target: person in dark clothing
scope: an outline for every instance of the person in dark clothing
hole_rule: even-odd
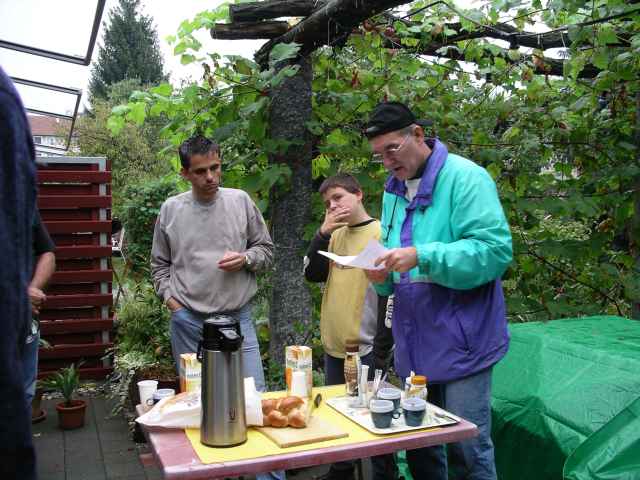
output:
[[[23,105],[11,81],[0,67],[0,266],[0,358],[0,392],[2,396],[2,407],[0,411],[0,479],[10,479],[31,480],[36,478],[35,453],[31,436],[31,414],[25,400],[23,368],[20,357],[29,329],[31,318],[31,309],[27,291],[32,271],[32,225],[36,199],[35,156],[33,141]]]
[[[30,406],[35,392],[37,374],[38,352],[40,335],[39,324],[39,312],[46,298],[44,290],[55,270],[55,254],[53,253],[55,246],[41,219],[39,212],[36,209],[33,224],[33,257],[35,266],[28,291],[32,309],[32,318],[31,329],[27,337],[22,355],[22,360],[25,379],[24,385],[27,405]]]
[[[362,269],[344,267],[328,260],[326,256],[318,254],[319,249],[342,255],[357,255],[371,239],[380,239],[380,222],[369,216],[362,203],[363,193],[360,184],[353,176],[342,173],[326,179],[320,187],[319,191],[323,198],[326,209],[324,221],[311,243],[305,259],[305,278],[312,282],[325,282],[321,311],[320,327],[322,344],[325,352],[325,384],[332,385],[345,383],[344,370],[345,345],[350,339],[359,342],[359,353],[362,363],[369,366],[369,376],[372,381],[375,368],[384,369],[393,342],[391,330],[384,324],[387,298],[378,296]],[[385,480],[397,478],[397,469],[392,454],[372,457],[374,480]],[[329,472],[322,478],[328,480],[354,479],[353,462],[340,462],[331,465]]]

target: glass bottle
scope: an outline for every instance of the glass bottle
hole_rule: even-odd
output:
[[[426,401],[427,399],[428,392],[426,384],[427,384],[427,377],[423,375],[415,375],[407,379],[408,384],[408,389],[406,393],[407,398],[413,397],[417,397],[422,399]]]
[[[358,394],[359,374],[361,365],[361,361],[359,355],[359,345],[357,341],[350,341],[348,340],[345,347],[344,374],[346,390],[346,394],[350,396],[357,396]]]

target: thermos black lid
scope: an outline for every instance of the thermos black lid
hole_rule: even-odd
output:
[[[215,316],[204,320],[203,329],[203,334],[202,347],[207,350],[228,351],[237,351],[241,346],[243,338],[241,334],[238,322],[229,316]]]

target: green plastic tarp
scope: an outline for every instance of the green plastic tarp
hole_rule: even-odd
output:
[[[553,479],[583,480],[640,479],[640,322],[619,317],[599,316],[510,325],[511,343],[508,355],[494,367],[492,404],[493,416],[492,435],[495,447],[498,478],[502,480]]]

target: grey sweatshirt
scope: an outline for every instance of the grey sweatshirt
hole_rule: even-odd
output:
[[[190,191],[171,197],[163,203],[155,226],[151,258],[152,277],[156,291],[165,302],[171,297],[190,310],[201,313],[214,313],[240,309],[255,295],[257,287],[255,271],[269,268],[272,264],[274,246],[260,212],[247,193],[241,190],[220,187],[213,201],[207,204],[198,202]],[[236,272],[225,272],[217,267],[217,263],[227,251],[246,252],[251,262],[251,271],[244,268]]]

